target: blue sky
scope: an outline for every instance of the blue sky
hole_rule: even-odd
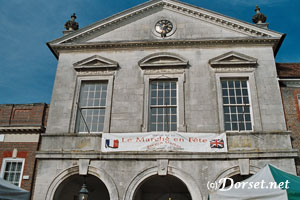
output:
[[[50,103],[57,63],[56,59],[52,54],[45,43],[60,37],[64,28],[64,23],[69,19],[74,11],[78,17],[79,27],[83,27],[146,1],[141,0],[48,0],[0,0],[0,80],[0,104],[40,103],[41,102]],[[276,62],[300,62],[300,39],[299,35],[300,29],[300,0],[182,0],[184,2],[207,9],[232,17],[245,21],[250,22],[256,5],[261,6],[261,12],[268,17],[267,21],[270,24],[269,29],[288,34],[276,57]]]

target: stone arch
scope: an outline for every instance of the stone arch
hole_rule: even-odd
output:
[[[231,167],[224,170],[219,173],[213,180],[213,182],[217,182],[217,184],[220,180],[220,179],[233,176],[238,174],[240,173],[239,168],[239,166],[237,165],[232,167]],[[256,174],[260,169],[261,168],[251,165],[250,164],[249,169],[250,174]]]
[[[171,166],[168,166],[168,175],[171,175],[179,179],[184,183],[188,190],[192,198],[192,200],[202,200],[202,196],[199,187],[196,187],[197,185],[196,181],[188,174],[179,169],[176,168]],[[130,183],[126,191],[124,196],[124,200],[133,200],[134,195],[139,186],[148,178],[150,177],[158,174],[158,167],[153,167],[145,170],[139,173]]]
[[[119,200],[119,196],[117,188],[113,180],[104,170],[91,166],[89,166],[88,170],[88,174],[93,175],[102,181],[106,187],[110,196],[110,200]],[[54,197],[55,192],[62,182],[68,178],[74,175],[78,175],[79,173],[79,166],[73,166],[75,167],[71,167],[64,170],[55,177],[48,188],[46,195],[46,200],[52,200]]]

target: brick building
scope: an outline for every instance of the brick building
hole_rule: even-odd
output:
[[[300,150],[300,63],[277,63],[276,65],[279,79],[284,109],[286,119],[287,127],[291,132],[291,136],[293,148]],[[297,174],[300,175],[300,157],[296,157]]]
[[[4,104],[0,105],[0,155],[1,177],[6,180],[28,191],[32,191],[33,182],[35,175],[35,160],[36,152],[39,147],[40,134],[45,132],[45,130],[47,123],[48,105],[43,103],[36,103],[34,104]]]

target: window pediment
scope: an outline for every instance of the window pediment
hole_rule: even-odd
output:
[[[177,68],[182,68],[187,66],[189,61],[176,54],[170,53],[156,53],[147,56],[138,62],[139,66],[143,69],[148,68],[170,68],[168,67]]]
[[[92,56],[77,62],[73,64],[74,68],[76,71],[85,70],[105,70],[110,69],[114,70],[118,68],[118,64],[117,62],[97,55],[93,55],[95,56]]]
[[[257,64],[257,59],[243,54],[236,52],[232,51],[227,53],[226,53],[216,57],[209,60],[209,64],[213,67],[255,67]]]

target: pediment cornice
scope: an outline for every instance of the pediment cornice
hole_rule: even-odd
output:
[[[188,60],[187,60],[176,54],[172,53],[164,52],[160,52],[162,53],[155,53],[147,56],[138,62],[139,66],[143,69],[148,68],[154,68],[163,67],[161,68],[168,67],[179,68],[186,67],[188,64]]]
[[[100,70],[113,69],[111,70],[117,69],[118,65],[118,63],[117,62],[103,57],[98,55],[94,55],[94,56],[89,57],[79,61],[73,64],[74,68],[76,71],[87,70]]]
[[[56,44],[69,43],[73,43],[77,41],[81,41],[98,31],[106,29],[110,26],[119,24],[119,23],[141,14],[157,8],[162,8],[166,9],[192,17],[210,23],[238,32],[242,33],[251,37],[281,37],[282,34],[271,30],[258,27],[256,25],[245,22],[211,11],[184,3],[172,0],[156,0],[150,1],[132,8],[108,18],[104,19],[86,27],[62,37],[56,40],[49,42],[50,45]]]
[[[232,51],[226,53],[216,57],[209,60],[209,64],[213,67],[240,67],[244,66],[251,67],[255,67],[257,64],[257,59],[252,57],[238,52]]]
[[[252,46],[272,46],[274,50],[280,42],[280,38],[234,38],[230,39],[209,39],[177,40],[168,39],[164,40],[142,41],[123,41],[109,42],[105,42],[74,44],[60,44],[52,45],[52,49],[57,56],[60,51],[70,51],[68,50],[76,51],[80,51],[89,49],[90,50],[97,50],[101,49],[103,50],[107,49],[142,48],[155,48],[184,47],[197,48],[202,47],[225,46],[232,45],[239,46],[243,46],[247,45]]]

